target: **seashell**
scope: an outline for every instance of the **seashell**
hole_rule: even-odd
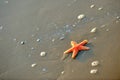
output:
[[[91,71],[90,69],[90,74],[95,74],[99,71],[96,69],[92,69]]]
[[[30,65],[32,66],[30,67],[34,67],[38,64],[34,63]]]
[[[26,43],[23,41],[21,41],[20,44],[23,45]]]
[[[81,15],[78,15],[77,19],[81,20],[86,17],[85,16],[84,14],[83,14],[79,14]]]
[[[93,66],[98,66],[99,65],[99,61],[93,61],[91,64],[91,66],[95,67]]]
[[[90,6],[90,8],[94,8],[96,6],[94,4]]]
[[[42,57],[46,56],[46,51],[45,53],[44,51],[40,53],[41,58]]]
[[[89,32],[94,33],[95,33],[97,28],[96,27],[94,28]]]

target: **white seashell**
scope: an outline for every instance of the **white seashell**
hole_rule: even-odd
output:
[[[46,51],[45,53],[44,51],[40,53],[41,58],[42,57],[46,56]]]
[[[79,14],[81,15],[78,15],[77,19],[81,20],[82,19],[86,16],[83,14]]]
[[[96,69],[92,69],[91,71],[90,69],[90,74],[95,74],[99,71]]]
[[[20,44],[23,45],[26,43],[23,41],[21,41]]]
[[[30,67],[34,67],[38,64],[34,63],[30,65],[32,66]]]
[[[35,40],[38,42],[40,42],[40,39]]]
[[[94,4],[90,6],[90,8],[94,8],[96,6]]]
[[[96,27],[94,28],[89,32],[94,33],[95,33],[97,28]]]
[[[92,65],[93,67],[99,65],[99,61],[94,61],[91,63],[91,67]]]

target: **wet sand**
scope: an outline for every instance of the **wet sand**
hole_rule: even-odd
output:
[[[120,1],[118,0],[61,0],[10,0],[6,1],[4,0],[0,0],[0,80],[120,80],[120,45],[118,41],[120,41],[120,35],[119,37],[120,29],[120,19],[116,17],[120,15]],[[89,43],[85,46],[91,47],[89,51],[80,51],[75,60],[71,58],[71,54],[67,56],[64,60],[60,60],[63,56],[63,52],[67,49],[71,47],[70,42],[72,40],[79,42],[85,39],[89,39]],[[98,66],[94,67],[91,66],[91,62],[97,59],[100,63]],[[81,20],[78,20],[77,17],[80,14],[85,14],[86,17]],[[90,69],[98,69],[98,73],[94,74],[90,74]],[[97,29],[95,33],[90,33],[90,30],[94,28],[95,26]],[[40,56],[40,52],[45,51],[47,54],[43,57]],[[31,67],[32,63],[36,63],[36,67]],[[21,45],[21,41],[25,41],[25,44]],[[96,6],[92,8],[89,7],[94,4]],[[102,10],[98,10],[98,8],[103,8]],[[41,41],[37,41],[38,38]]]

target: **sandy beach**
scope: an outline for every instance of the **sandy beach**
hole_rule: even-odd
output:
[[[0,80],[120,80],[120,36],[119,37],[120,31],[120,0],[7,0],[0,0]],[[90,47],[90,50],[84,51],[79,52],[75,59],[71,58],[72,53],[64,56],[63,52],[71,47],[70,41],[74,41],[79,42],[86,39],[90,42],[84,46]],[[91,66],[91,63],[96,60],[99,61],[99,65],[95,66]],[[97,71],[94,75],[89,72],[93,69],[97,69]],[[96,28],[95,32],[91,32],[92,28]],[[81,20],[79,15],[85,15]]]

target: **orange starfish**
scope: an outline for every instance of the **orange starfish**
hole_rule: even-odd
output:
[[[81,43],[77,44],[77,42],[73,41],[71,41],[71,43],[72,47],[64,52],[64,54],[68,53],[73,52],[72,57],[74,59],[78,53],[78,51],[85,50],[89,50],[91,48],[84,46],[84,45],[88,43],[88,40],[83,40]]]

